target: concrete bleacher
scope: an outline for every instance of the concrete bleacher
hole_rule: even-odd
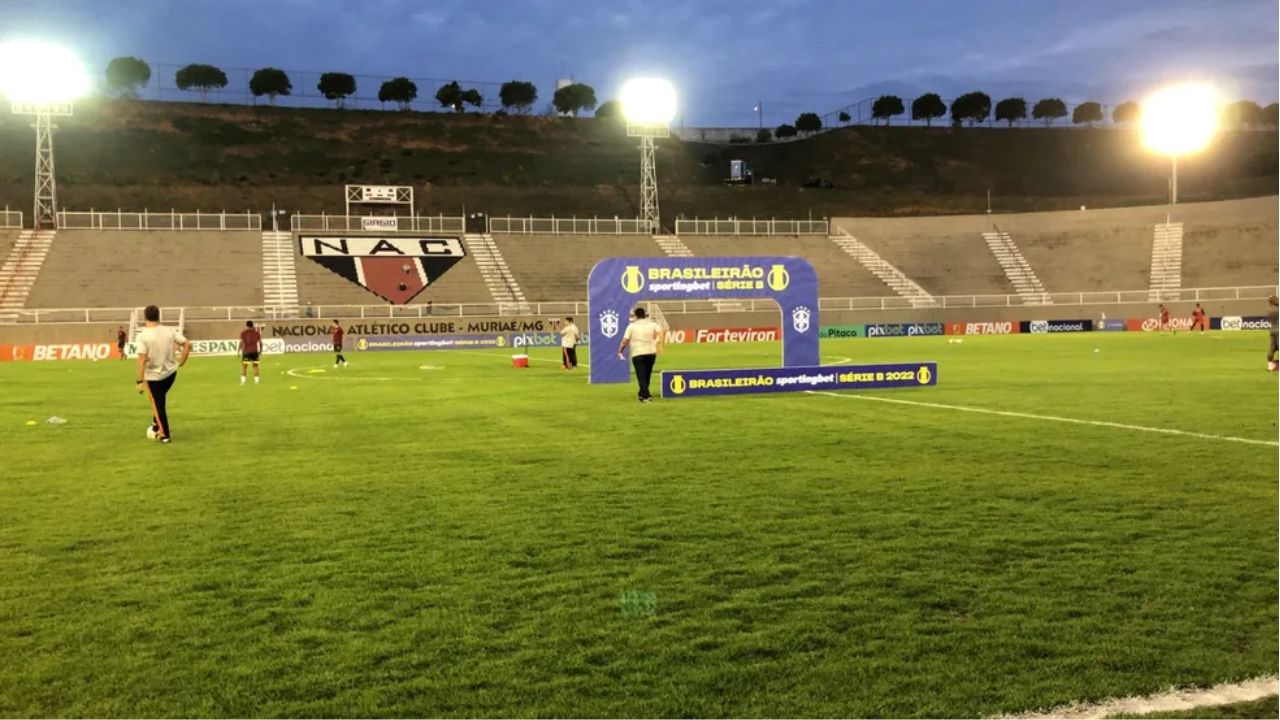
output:
[[[893,291],[854,258],[846,253],[826,236],[705,236],[683,235],[679,237],[696,256],[793,255],[806,257],[818,272],[820,295],[824,297],[875,297],[893,295]]]
[[[528,301],[551,301],[578,300],[586,298],[588,273],[597,261],[610,257],[659,257],[664,255],[661,249],[650,236],[621,235],[586,236],[580,235],[509,235],[495,234],[493,238]]]
[[[834,218],[834,226],[848,232],[933,295],[966,295],[975,294],[998,295],[1012,294],[1016,291],[982,238],[982,232],[990,230],[990,223],[984,215],[895,219],[867,218]]]
[[[380,296],[333,272],[316,262],[303,256],[295,233],[294,240],[295,265],[299,302],[304,305],[378,305],[387,303]],[[459,261],[412,299],[411,304],[424,304],[429,301],[438,306],[466,304],[490,304],[494,302],[474,259],[469,256]]]
[[[2,264],[8,256],[12,249],[16,240],[18,232],[17,230],[0,230],[0,264]]]
[[[163,306],[256,306],[262,304],[262,234],[248,231],[200,232],[59,230],[25,305],[30,308],[136,307],[154,303]]]
[[[1173,220],[1183,222],[1183,262],[1182,271],[1184,287],[1217,287],[1256,286],[1275,284],[1280,273],[1280,252],[1278,246],[1280,199],[1271,197],[1198,204],[1179,205]]]

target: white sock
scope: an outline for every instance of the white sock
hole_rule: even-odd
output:
[[[255,376],[254,381],[255,384],[258,384],[260,380],[260,376]]]
[[[244,385],[246,381],[246,378],[243,374],[240,379],[240,384]]]

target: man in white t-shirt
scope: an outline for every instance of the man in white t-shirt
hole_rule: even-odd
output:
[[[635,370],[639,390],[638,399],[643,403],[651,402],[650,385],[657,354],[660,352],[663,339],[663,330],[659,324],[648,318],[644,308],[638,306],[634,311],[634,319],[626,329],[618,349],[618,358],[622,358],[625,349],[630,345],[632,363]]]
[[[578,364],[576,350],[576,346],[580,337],[580,332],[572,317],[565,317],[565,323],[559,330],[561,342],[563,367],[566,371],[576,369]]]
[[[175,382],[178,368],[186,363],[192,346],[179,330],[159,325],[160,313],[158,306],[150,305],[144,311],[146,326],[140,333],[137,339],[138,350],[137,383],[138,392],[147,394],[152,406],[152,424],[147,435],[166,443],[171,442],[172,432],[167,413],[167,394]],[[180,347],[181,357],[176,355]]]

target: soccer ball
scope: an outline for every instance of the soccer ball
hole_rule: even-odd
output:
[[[154,440],[157,438],[157,434],[156,430],[154,426],[148,426],[146,432],[146,436],[148,440]]]

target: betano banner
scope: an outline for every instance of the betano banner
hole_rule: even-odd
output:
[[[615,353],[632,309],[647,300],[721,300],[755,298],[773,299],[780,306],[782,321],[782,365],[787,368],[819,365],[818,329],[819,325],[818,280],[813,267],[806,259],[792,256],[748,257],[709,258],[629,257],[603,259],[594,266],[588,278],[589,333],[592,337],[590,375],[591,383],[622,383],[630,380],[630,363]]]
[[[783,368],[762,368],[715,370],[667,371],[661,373],[662,397],[667,398],[686,398],[707,396],[789,392],[876,389],[933,386],[937,384],[937,362],[924,362],[865,365],[839,365]]]

